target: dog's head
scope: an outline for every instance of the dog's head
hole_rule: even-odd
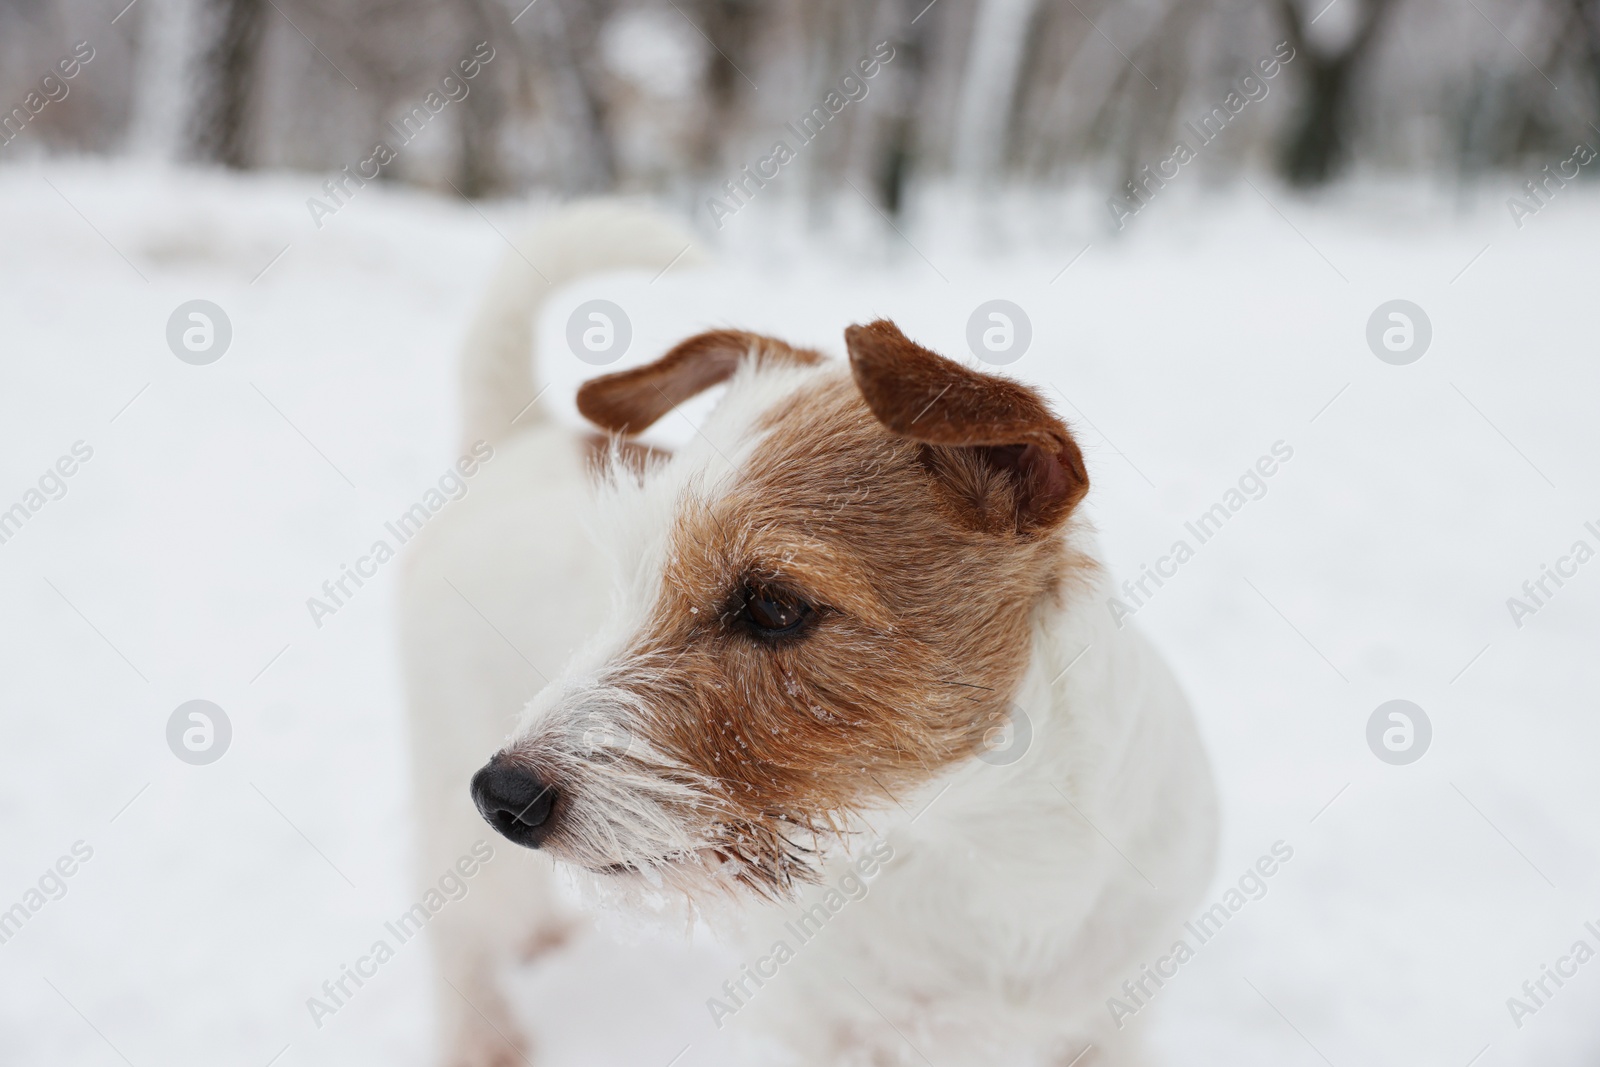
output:
[[[1082,455],[1065,427],[1033,389],[973,371],[916,345],[886,320],[846,330],[850,370],[770,338],[727,330],[691,337],[653,364],[590,381],[578,394],[584,415],[619,436],[640,431],[692,395],[725,380],[729,390],[688,447],[639,471],[615,455],[603,479],[601,531],[612,538],[622,578],[611,623],[529,707],[515,737],[473,780],[474,797],[487,819],[504,835],[595,873],[701,894],[736,887],[777,898],[816,878],[830,851],[845,846],[861,815],[883,809],[981,751],[987,733],[1002,724],[1027,663],[1038,610],[1054,600],[1078,565],[1061,531],[1088,488]]]

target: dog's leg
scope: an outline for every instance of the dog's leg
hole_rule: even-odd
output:
[[[453,736],[448,743],[434,744],[427,724],[417,722],[416,799],[421,826],[418,863],[420,893],[436,890],[446,901],[427,921],[426,932],[434,953],[437,1019],[445,1067],[512,1067],[533,1062],[530,1044],[508,1007],[500,985],[503,972],[530,957],[530,949],[544,951],[561,943],[571,933],[570,916],[560,900],[548,858],[517,848],[493,833],[472,806],[466,785],[482,754],[503,736],[506,725],[489,723],[480,744],[455,747],[460,733],[477,734],[481,729],[467,722],[471,706],[465,701],[431,712],[419,707],[419,718],[448,726]]]
[[[571,914],[560,898],[549,858],[510,844],[491,829],[475,809],[469,791],[471,776],[509,734],[523,705],[545,682],[526,657],[557,663],[569,652],[558,636],[524,623],[547,591],[515,567],[501,568],[483,545],[509,544],[521,550],[515,531],[533,525],[530,516],[503,517],[495,505],[496,478],[527,473],[491,467],[481,474],[475,493],[422,533],[402,583],[402,649],[408,681],[415,808],[420,829],[417,863],[419,894],[432,889],[445,901],[424,920],[435,957],[439,1033],[447,1067],[490,1067],[525,1063],[529,1044],[508,1008],[500,987],[500,974],[537,951],[557,945],[571,932]],[[503,466],[513,463],[509,454],[496,458]],[[516,551],[513,559],[528,558],[532,552]]]
[[[442,1067],[516,1067],[533,1061],[530,1043],[513,1017],[498,983],[499,960],[485,951],[480,939],[457,932],[435,932],[435,995],[443,1054]]]
[[[571,914],[560,899],[549,859],[510,844],[493,833],[473,808],[464,785],[475,766],[452,768],[432,767],[434,785],[419,790],[419,804],[425,805],[421,872],[424,886],[437,885],[444,872],[470,870],[474,873],[459,879],[466,893],[448,901],[427,924],[435,959],[436,1003],[445,1067],[520,1067],[534,1061],[529,1041],[508,1006],[500,982],[505,971],[563,943],[573,931]],[[451,721],[460,729],[460,714]]]

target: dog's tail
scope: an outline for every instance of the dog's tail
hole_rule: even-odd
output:
[[[536,226],[518,250],[507,252],[493,277],[469,329],[461,362],[464,441],[496,442],[549,417],[536,404],[534,329],[543,302],[556,287],[589,274],[632,268],[662,271],[670,265],[693,265],[704,261],[686,230],[660,214],[613,200],[596,200],[570,205]]]

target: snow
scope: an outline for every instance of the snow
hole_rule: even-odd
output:
[[[1196,705],[1224,794],[1225,834],[1214,899],[1280,840],[1294,856],[1138,1017],[1172,1064],[1575,1065],[1600,1058],[1600,964],[1588,963],[1518,1028],[1505,1003],[1600,921],[1600,719],[1595,713],[1600,565],[1585,565],[1518,629],[1505,603],[1600,522],[1592,263],[1600,194],[1570,187],[1518,230],[1504,208],[1513,178],[1465,192],[1363,181],[1313,202],[1252,176],[1253,187],[1175,187],[1116,236],[1089,196],[932,197],[908,244],[847,191],[824,235],[797,236],[779,189],[713,236],[725,258],[708,272],[589,279],[557,294],[540,325],[546,349],[558,352],[568,311],[600,294],[626,308],[635,331],[625,362],[643,360],[691,330],[728,323],[839,351],[843,325],[883,314],[935,349],[966,357],[967,316],[986,299],[1014,300],[1032,319],[1032,347],[1006,371],[1044,387],[1082,436],[1095,485],[1089,506],[1114,574],[1135,579],[1280,440],[1294,455],[1136,614],[1174,662]],[[390,567],[318,629],[304,603],[455,458],[454,353],[474,298],[526,206],[486,206],[370,185],[318,231],[303,206],[321,187],[312,175],[231,176],[100,161],[0,168],[0,294],[5,388],[0,391],[0,509],[9,508],[80,440],[94,453],[0,550],[6,640],[0,646],[0,910],[12,906],[79,840],[94,853],[0,950],[0,1027],[10,1064],[429,1064],[428,955],[410,943],[319,1030],[304,1004],[415,898]],[[546,1065],[582,1065],[728,1062],[703,1004],[734,966],[716,946],[622,945],[595,931],[516,977]],[[1367,717],[1393,697],[1417,701],[1433,722],[1433,746],[1418,763],[1390,767],[1366,748]],[[1395,297],[1421,304],[1433,324],[1432,348],[1408,367],[1381,363],[1364,341],[1372,310]],[[190,767],[166,749],[167,716],[195,697],[225,708],[234,740],[220,762]],[[200,297],[226,309],[233,345],[208,367],[179,362],[164,342],[172,309]],[[553,355],[542,370],[565,417],[587,364]],[[692,434],[692,404],[663,434]]]

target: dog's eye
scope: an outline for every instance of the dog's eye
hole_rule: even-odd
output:
[[[760,637],[772,638],[790,635],[798,632],[812,613],[812,608],[803,601],[791,595],[775,591],[750,588],[746,592],[742,615],[744,620],[753,633]]]

